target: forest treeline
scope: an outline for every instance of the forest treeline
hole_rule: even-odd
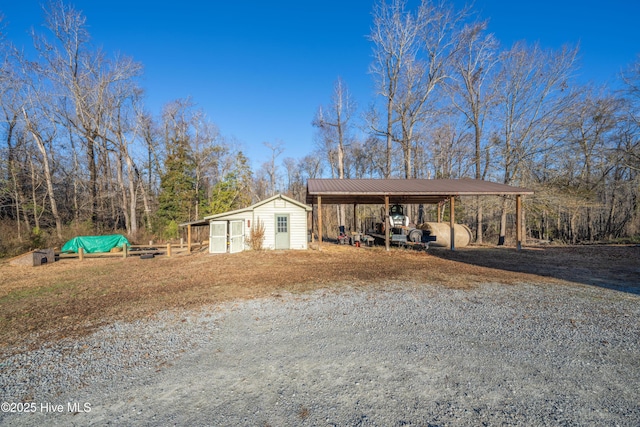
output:
[[[224,135],[191,98],[169,102],[156,117],[145,109],[141,85],[142,65],[129,57],[107,53],[92,44],[85,16],[68,3],[54,2],[44,9],[44,26],[33,32],[33,58],[6,39],[1,40],[0,100],[2,111],[0,139],[0,255],[46,244],[57,244],[76,234],[124,232],[134,240],[176,237],[179,223],[246,206],[280,191],[303,202],[308,178],[475,178],[535,189],[535,195],[524,200],[527,237],[571,243],[632,238],[640,235],[640,177],[640,60],[627,66],[612,86],[578,82],[578,48],[568,45],[556,50],[521,41],[505,49],[471,9],[458,10],[445,1],[427,1],[411,8],[403,0],[377,1],[373,7],[369,38],[373,54],[368,77],[374,79],[376,93],[359,109],[340,77],[310,120],[316,131],[313,151],[301,159],[285,157],[282,142],[264,142],[271,154],[256,171],[238,141]],[[497,198],[462,199],[459,217],[475,230],[476,241],[503,241],[512,221],[513,199]],[[337,207],[329,228],[353,218],[347,207]]]

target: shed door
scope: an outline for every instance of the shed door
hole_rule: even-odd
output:
[[[210,253],[226,253],[227,249],[227,221],[210,221]]]
[[[240,252],[244,250],[244,220],[235,220],[230,222],[230,253],[235,253]]]
[[[289,214],[275,214],[275,249],[290,249],[290,218]]]

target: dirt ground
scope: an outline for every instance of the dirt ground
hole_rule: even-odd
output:
[[[411,281],[464,289],[488,282],[509,285],[534,282],[557,283],[560,287],[576,283],[604,287],[640,295],[640,246],[590,246],[525,248],[521,253],[512,248],[474,247],[451,251],[433,248],[426,252],[397,249],[387,252],[382,248],[359,248],[325,244],[323,250],[243,252],[238,254],[212,255],[205,253],[148,259],[135,257],[74,260],[64,260],[38,267],[15,267],[4,261],[0,262],[0,354],[7,355],[25,346],[32,347],[49,340],[84,335],[99,327],[117,320],[129,321],[149,316],[159,311],[177,308],[195,308],[202,305],[225,301],[277,295],[281,292],[303,292],[321,288],[347,286],[381,286],[394,281]]]

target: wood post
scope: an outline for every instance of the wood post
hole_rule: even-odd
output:
[[[455,251],[455,198],[454,196],[450,196],[450,249],[451,251]]]
[[[385,243],[386,251],[390,251],[390,231],[389,210],[389,196],[385,196],[385,214],[384,212],[385,218]]]
[[[126,259],[128,255],[128,247],[126,243],[124,245],[123,243],[122,250],[123,254],[123,258]]]
[[[438,202],[437,207],[437,222],[440,223],[442,222],[442,211],[443,203],[445,202]]]
[[[355,232],[358,232],[357,219],[357,203],[354,203],[353,208],[353,230],[351,231]]]
[[[83,261],[84,259],[84,249],[81,247],[79,247],[78,250],[78,256],[80,261]]]
[[[522,248],[522,203],[521,199],[522,197],[519,193],[516,197],[516,246],[519,252]]]
[[[189,255],[191,253],[192,233],[192,227],[190,223],[187,227],[187,247]]]
[[[167,246],[167,256],[170,257],[171,257],[171,243],[168,243]]]
[[[317,196],[318,212],[318,249],[321,250],[322,248],[323,231],[322,230],[322,205],[321,196]]]

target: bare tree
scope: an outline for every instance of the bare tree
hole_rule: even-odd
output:
[[[616,167],[619,161],[611,161],[610,154],[616,149],[612,145],[614,132],[618,123],[619,100],[599,90],[586,87],[574,101],[570,109],[570,120],[566,125],[565,143],[562,151],[565,155],[561,156],[564,181],[567,188],[572,188],[574,193],[583,195],[583,210],[585,217],[586,239],[593,242],[596,233],[593,220],[593,208],[599,205],[598,200],[599,189],[603,186],[607,177]],[[572,232],[574,243],[577,239],[577,233],[573,225]],[[610,198],[615,196],[615,192],[611,192]]]
[[[199,208],[201,204],[210,202],[211,191],[214,186],[223,179],[231,166],[229,163],[231,159],[226,159],[229,154],[229,149],[223,141],[218,128],[215,124],[208,120],[204,111],[199,109],[194,111],[190,112],[190,133],[191,147],[195,168],[196,196],[198,199],[196,205],[196,217],[199,218]]]
[[[372,112],[369,116],[370,126],[375,135],[386,138],[386,162],[384,174],[386,179],[391,175],[393,142],[399,143],[402,152],[405,179],[415,177],[413,170],[413,151],[416,144],[415,131],[417,124],[424,123],[429,114],[434,91],[450,77],[453,57],[460,46],[459,40],[461,24],[468,14],[467,9],[457,12],[444,1],[433,2],[429,0],[422,1],[416,11],[408,11],[405,0],[395,0],[388,4],[384,0],[375,5],[373,23],[370,39],[374,44],[374,61],[371,67],[371,72],[375,77],[378,94],[384,99],[384,117],[381,124],[378,114]]]
[[[319,129],[324,144],[328,151],[328,156],[331,162],[331,153],[335,148],[337,155],[335,165],[337,169],[339,179],[345,179],[345,155],[347,142],[350,136],[350,122],[355,109],[355,105],[352,100],[348,90],[342,79],[338,78],[335,83],[332,97],[331,104],[324,108],[320,107],[312,123],[316,127]],[[338,220],[340,225],[345,225],[345,214],[344,205],[340,205],[340,217]]]
[[[2,56],[0,66],[0,107],[2,111],[2,118],[1,125],[3,133],[3,143],[6,147],[6,152],[2,153],[0,167],[4,166],[6,177],[0,174],[0,183],[7,181],[6,188],[0,187],[0,206],[4,207],[4,203],[13,205],[18,237],[22,241],[22,223],[19,217],[23,216],[27,231],[30,226],[25,204],[25,198],[20,178],[21,172],[21,165],[17,157],[19,152],[24,150],[24,138],[20,138],[19,126],[24,104],[20,89],[24,84],[16,71],[20,66],[21,58],[17,57],[17,52],[0,37],[0,52]],[[0,23],[3,21],[0,14]]]
[[[499,159],[503,183],[510,184],[523,175],[530,163],[548,147],[543,144],[557,136],[563,115],[570,104],[571,96],[567,83],[574,68],[577,49],[565,47],[558,51],[543,51],[537,44],[529,47],[523,43],[517,43],[508,51],[503,53],[501,60],[501,69],[494,83],[494,89],[498,95],[499,107],[496,118],[498,129],[494,137],[494,142],[499,148]],[[502,207],[499,244],[504,244],[506,229],[508,201],[504,199]]]
[[[398,96],[395,108],[400,126],[398,142],[402,148],[405,178],[415,178],[412,162],[413,158],[412,152],[416,144],[415,131],[417,125],[424,124],[429,116],[433,112],[431,106],[434,100],[433,93],[452,77],[454,61],[458,50],[463,46],[460,40],[464,34],[459,27],[467,15],[467,9],[457,12],[444,1],[437,2],[423,1],[419,7],[416,15],[415,24],[419,39],[418,49],[415,57],[409,58],[401,74]]]
[[[492,34],[486,34],[487,22],[482,22],[465,26],[457,41],[458,45],[454,63],[454,77],[447,82],[453,106],[463,115],[473,131],[474,154],[473,158],[475,179],[485,179],[488,169],[488,143],[484,136],[485,123],[495,105],[495,92],[490,89],[492,74],[498,61],[498,42]],[[476,197],[476,242],[481,244],[483,240],[483,209],[480,197]]]
[[[138,119],[139,99],[142,91],[126,79],[123,84],[117,85],[109,95],[109,110],[110,116],[106,125],[109,131],[106,139],[113,143],[117,169],[117,178],[122,198],[122,208],[125,219],[125,225],[128,235],[135,237],[138,231],[137,209],[138,193],[137,194],[139,176],[130,148],[137,140],[141,132]],[[123,174],[123,160],[126,167],[126,180]]]
[[[437,123],[434,123],[429,132],[430,148],[429,153],[430,161],[433,166],[433,177],[437,179],[444,179],[459,178],[465,175],[465,168],[466,160],[469,156],[469,142],[471,135],[465,128],[456,124],[453,116],[447,120],[443,120]]]
[[[421,23],[417,22],[414,15],[406,11],[406,0],[392,0],[391,4],[387,4],[385,0],[380,0],[375,4],[373,14],[373,25],[369,38],[374,44],[374,61],[370,68],[370,72],[374,75],[378,94],[384,99],[384,118],[382,123],[378,123],[377,115],[373,114],[369,117],[370,126],[375,135],[383,137],[386,143],[385,160],[383,171],[383,178],[391,177],[394,133],[393,129],[395,121],[394,112],[400,87],[402,74],[408,65],[413,62],[417,54]]]
[[[113,60],[107,59],[102,51],[91,46],[85,17],[78,11],[60,1],[52,4],[45,12],[45,26],[49,31],[50,36],[33,33],[34,43],[41,60],[38,72],[50,81],[57,98],[53,105],[57,106],[56,119],[59,123],[69,123],[84,145],[89,176],[88,182],[90,206],[90,218],[94,225],[98,223],[99,196],[103,201],[109,197],[101,197],[98,193],[100,189],[109,187],[108,181],[99,186],[99,178],[111,175],[108,145],[113,143],[110,137],[110,119],[116,115],[113,111],[121,101],[113,98],[131,95],[121,92],[123,88],[141,72],[140,65],[125,57],[118,57]]]
[[[53,175],[50,164],[51,146],[56,137],[56,128],[52,123],[51,117],[46,117],[46,113],[38,118],[32,117],[37,114],[36,111],[45,111],[34,105],[34,96],[31,92],[28,103],[30,108],[29,112],[23,106],[23,117],[25,128],[31,135],[41,156],[43,170],[51,211],[54,218],[57,237],[62,240],[62,222],[58,207],[54,190]]]
[[[139,112],[137,116],[138,124],[138,129],[140,129],[140,136],[146,150],[146,158],[144,163],[147,175],[146,181],[143,179],[144,169],[143,172],[136,168],[136,174],[140,176],[139,185],[143,201],[147,231],[151,231],[152,227],[151,212],[152,214],[151,201],[153,194],[157,194],[159,187],[157,180],[160,176],[161,171],[159,151],[159,132],[150,114],[143,112]]]
[[[636,137],[640,131],[640,55],[637,59],[622,75],[622,80],[624,84],[624,94],[627,101],[626,106],[626,118],[631,129],[635,129],[631,132],[637,135],[635,138],[629,139],[622,149],[625,157],[626,166],[640,172],[640,137]]]
[[[320,107],[312,123],[316,127],[320,130],[321,138],[328,151],[336,150],[337,156],[335,164],[338,174],[339,179],[345,179],[345,153],[347,142],[350,136],[350,123],[355,109],[355,105],[352,100],[348,89],[340,77],[335,82],[331,100],[331,104],[325,107]]]
[[[91,219],[94,225],[97,221],[98,198],[96,147],[99,136],[103,133],[100,113],[93,108],[100,107],[97,103],[99,99],[91,89],[96,65],[94,58],[90,57],[88,47],[89,35],[86,29],[85,17],[79,12],[65,5],[61,1],[50,5],[50,9],[45,11],[46,27],[52,35],[53,41],[42,35],[33,33],[34,43],[42,60],[41,73],[50,79],[56,87],[55,91],[68,100],[68,103],[61,103],[63,110],[59,113],[61,117],[60,121],[68,120],[76,130],[80,130],[86,150],[86,157],[89,170],[89,178]]]
[[[263,142],[263,145],[271,151],[271,155],[268,161],[263,163],[262,167],[268,178],[269,196],[276,194],[277,182],[279,178],[278,175],[278,166],[276,163],[277,158],[284,152],[283,142],[279,141],[275,143]]]
[[[299,168],[301,171],[301,176],[306,177],[306,179],[315,179],[321,177],[323,171],[321,157],[319,154],[310,154],[301,159],[299,163]]]

